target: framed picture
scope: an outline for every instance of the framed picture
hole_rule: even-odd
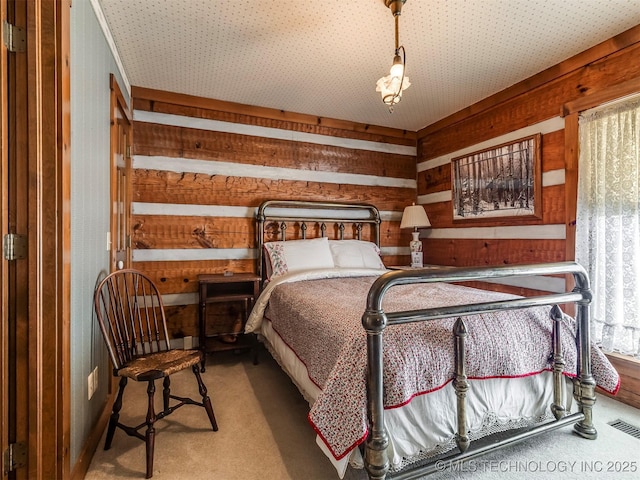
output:
[[[452,159],[452,188],[453,218],[454,222],[485,220],[492,219],[534,217],[541,218],[541,183],[540,134],[531,136]]]

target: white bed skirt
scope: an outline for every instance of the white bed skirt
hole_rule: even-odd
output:
[[[553,418],[549,408],[553,400],[553,377],[551,371],[534,375],[507,379],[495,378],[479,380],[469,380],[470,387],[467,393],[467,422],[472,440],[497,432],[524,427]],[[407,405],[385,410],[385,424],[389,437],[388,452],[392,471],[397,471],[413,463],[456,448],[455,435],[457,428],[456,395],[451,383],[436,391],[415,397]],[[310,380],[306,367],[273,329],[270,321],[262,321],[259,338],[298,388],[303,396],[311,406],[322,390]],[[355,468],[364,468],[363,460],[359,448],[337,461],[317,435],[316,442],[335,467],[339,477],[343,478],[349,464]],[[572,383],[566,379],[566,408],[569,412],[572,396]]]

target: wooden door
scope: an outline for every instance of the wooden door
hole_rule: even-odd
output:
[[[9,359],[14,356],[9,351],[10,342],[9,337],[9,303],[9,263],[4,260],[4,245],[1,263],[0,288],[0,388],[0,421],[2,426],[0,436],[0,454],[8,449],[11,428],[9,424],[10,415],[15,417],[14,407],[15,403],[11,398],[14,388],[11,384],[10,371],[13,376],[15,368],[9,367]],[[0,51],[0,136],[2,140],[0,150],[2,159],[0,173],[0,189],[2,193],[2,199],[0,219],[0,234],[3,241],[9,230],[9,182],[8,175],[10,170],[8,150],[8,71],[6,46],[2,43]],[[3,1],[0,4],[0,18],[8,20],[7,7],[7,2]],[[2,467],[3,479],[5,469],[4,460],[2,460]]]
[[[129,110],[115,78],[112,74],[110,78],[111,94],[111,220],[111,271],[124,268],[129,268],[131,264],[131,242],[130,221],[131,211],[131,132],[132,128]]]
[[[28,404],[28,299],[29,264],[27,260],[28,228],[28,165],[25,154],[27,120],[25,98],[19,91],[20,86],[26,83],[26,63],[23,58],[25,54],[19,37],[10,50],[4,41],[1,48],[2,106],[2,225],[3,250],[2,263],[2,391],[2,472],[5,478],[18,479],[26,478],[29,413]],[[16,7],[13,1],[2,1],[2,17],[14,26],[14,38],[23,35],[21,27],[25,21],[25,11]],[[3,38],[10,25],[3,25]]]

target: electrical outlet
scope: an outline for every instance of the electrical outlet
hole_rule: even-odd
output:
[[[93,386],[94,386],[93,390],[94,394],[97,390],[99,386],[98,373],[98,366],[96,366],[93,371],[92,373],[93,375]]]
[[[185,336],[183,339],[183,349],[185,350],[189,350],[193,348],[193,337],[191,336]]]
[[[92,400],[91,399],[98,387],[98,367],[96,366],[93,371],[89,374],[87,382],[88,386],[88,400]]]
[[[93,376],[94,378],[93,372],[91,372],[88,377],[87,386],[88,384],[88,400],[91,400],[92,397],[94,392],[94,385]]]

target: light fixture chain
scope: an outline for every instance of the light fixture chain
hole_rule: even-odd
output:
[[[399,44],[399,15],[395,15],[394,17],[395,21],[395,52],[396,56],[398,54]]]

